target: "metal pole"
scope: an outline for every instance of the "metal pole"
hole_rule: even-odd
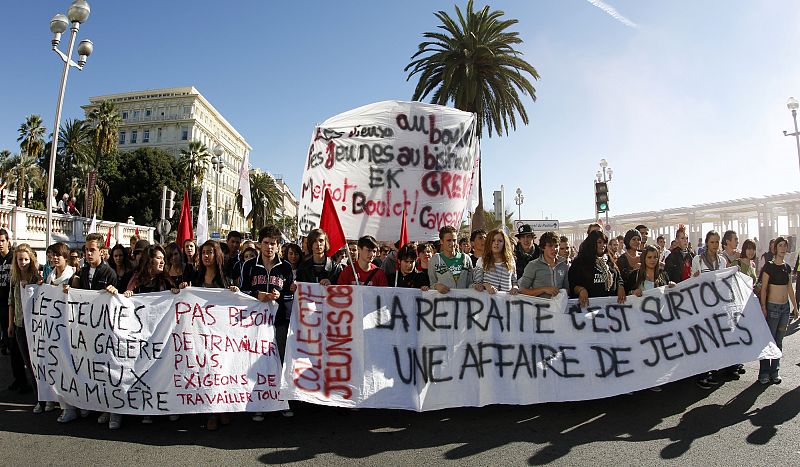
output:
[[[52,202],[53,198],[55,163],[58,144],[58,138],[63,101],[70,65],[70,60],[72,53],[76,36],[80,26],[79,22],[72,23],[70,38],[68,48],[67,58],[64,62],[64,69],[62,75],[59,94],[56,111],[53,134],[53,140],[51,144],[51,151],[49,163],[48,178],[48,188],[46,193],[47,199],[47,215],[46,246],[52,245],[52,213],[53,207]],[[53,45],[53,50],[57,50],[57,45]]]
[[[220,240],[221,238],[221,225],[219,217],[219,173],[218,166],[215,166],[216,176],[216,186],[215,205],[216,231],[220,233]]]
[[[191,210],[192,200],[193,176],[193,171],[194,159],[190,154],[190,166],[189,181],[188,196],[190,208]]]
[[[608,206],[605,212],[605,226],[608,226],[609,221]],[[608,181],[606,175],[606,167],[602,167],[603,171],[603,179],[604,183],[608,183]]]
[[[798,130],[797,117],[797,110],[792,110],[792,116],[793,116],[795,132],[794,135],[796,139],[798,155],[798,161],[800,164],[800,131]]]

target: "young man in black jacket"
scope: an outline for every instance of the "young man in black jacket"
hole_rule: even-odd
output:
[[[27,381],[27,376],[25,372],[25,365],[23,357],[16,342],[10,340],[7,331],[9,327],[8,299],[10,292],[11,269],[14,255],[11,245],[9,234],[5,229],[0,229],[0,337],[2,354],[10,354],[10,361],[13,380],[12,384],[7,388],[10,390],[17,390],[21,393],[25,393],[30,392],[31,388]]]
[[[101,247],[104,243],[104,237],[100,234],[94,233],[87,235],[84,250],[85,263],[80,269],[72,281],[72,287],[89,290],[105,290],[111,293],[116,293],[117,277],[116,273],[110,265],[102,260],[101,251]]]
[[[78,271],[71,281],[72,287],[77,289],[94,290],[104,290],[113,294],[117,293],[117,275],[113,268],[107,263],[102,261],[101,246],[105,244],[103,235],[97,233],[87,234],[84,250],[85,263]],[[98,423],[108,423],[109,429],[114,430],[121,428],[122,415],[106,412],[98,417]],[[57,420],[61,423],[67,423],[77,418],[77,409],[66,404],[62,403],[63,412]],[[64,292],[68,293],[70,287],[64,283]],[[88,414],[88,411],[81,410],[82,414]]]
[[[283,361],[290,318],[285,297],[291,295],[290,289],[294,281],[292,269],[290,263],[281,259],[278,253],[281,236],[280,230],[275,225],[269,225],[262,228],[259,232],[260,253],[243,264],[241,274],[241,290],[263,302],[270,301],[277,301],[278,307],[274,323],[276,339],[281,360]],[[253,421],[263,421],[263,414],[256,412],[253,417]],[[293,416],[291,410],[283,411],[283,415],[288,417]]]
[[[399,267],[397,273],[388,276],[388,282],[390,287],[416,288],[424,291],[428,290],[430,284],[428,274],[425,272],[416,271],[415,265],[416,257],[416,248],[412,245],[407,245],[399,250],[397,254],[399,261]]]

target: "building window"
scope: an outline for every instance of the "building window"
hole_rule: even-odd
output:
[[[148,143],[150,138],[150,130],[148,129],[143,131],[143,135],[142,142],[144,143]]]
[[[161,142],[162,136],[162,128],[158,128],[157,131],[157,142]]]
[[[138,110],[134,110],[133,113],[133,118],[134,120],[138,120],[140,115],[140,111]]]
[[[120,131],[119,134],[119,143],[117,143],[121,145],[125,144],[126,134],[126,132],[124,131]]]
[[[182,127],[181,134],[181,140],[185,141],[188,140],[188,127]]]
[[[123,111],[122,114],[122,118],[123,120],[127,120],[128,118],[128,113],[127,111]]]
[[[145,111],[145,115],[146,117],[150,117],[152,112],[151,109],[146,109]]]
[[[132,130],[131,135],[131,144],[136,144],[137,142],[138,130]]]
[[[183,109],[183,114],[185,115],[189,115],[190,113],[190,106],[184,106]]]

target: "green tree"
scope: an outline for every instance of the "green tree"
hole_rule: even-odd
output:
[[[183,185],[177,178],[177,159],[172,155],[158,148],[144,147],[128,152],[122,153],[117,156],[117,165],[113,168],[101,166],[101,171],[106,170],[110,187],[109,198],[115,201],[107,206],[106,218],[113,221],[125,221],[128,216],[134,216],[136,223],[144,225],[155,225],[160,215],[162,189],[164,185],[181,194]],[[180,208],[180,200],[176,198],[176,211]]]
[[[190,186],[202,184],[206,171],[209,165],[210,155],[208,148],[201,141],[191,141],[186,149],[181,149],[178,161],[178,166],[182,180],[188,180]]]
[[[4,181],[8,183],[9,189],[15,189],[17,193],[17,206],[29,206],[29,201],[27,198],[27,193],[36,191],[44,188],[45,181],[43,173],[38,164],[37,160],[31,157],[26,157],[22,154],[18,154],[5,159],[0,172],[4,173]],[[36,206],[42,206],[38,202]]]
[[[103,101],[89,112],[88,118],[89,126],[89,132],[93,151],[89,152],[93,157],[87,158],[87,168],[91,170],[98,170],[102,159],[106,157],[110,157],[117,151],[118,131],[121,118],[115,105],[109,101]],[[102,218],[105,202],[104,194],[109,194],[108,184],[98,171],[97,182],[93,194],[93,211],[84,213],[88,218],[95,214]]]
[[[254,172],[250,172],[249,176],[250,180],[250,189],[252,209],[247,218],[252,220],[252,232],[254,237],[257,237],[258,230],[266,225],[275,222],[275,214],[281,202],[281,194],[273,178],[268,174],[263,172],[259,173]],[[242,215],[245,215],[242,206],[242,197],[240,192],[236,200],[237,207]]]
[[[61,126],[59,133],[55,177],[55,187],[59,187],[63,192],[77,196],[75,188],[85,188],[87,175],[92,168],[91,166],[93,158],[92,154],[93,150],[89,133],[90,129],[85,121],[78,119],[69,119]]]
[[[517,32],[508,29],[519,21],[505,18],[502,10],[490,10],[489,5],[478,11],[473,10],[473,0],[468,1],[466,15],[456,6],[457,21],[444,11],[434,13],[441,23],[438,27],[442,32],[424,32],[425,41],[419,44],[418,49],[405,69],[409,73],[407,80],[418,75],[418,81],[412,99],[421,100],[431,95],[430,102],[441,105],[453,104],[454,108],[477,114],[477,133],[480,138],[486,128],[490,137],[495,132],[499,137],[516,127],[517,113],[523,124],[527,124],[529,120],[520,93],[536,100],[535,90],[528,77],[538,81],[539,75],[536,69],[522,58],[523,54],[514,48],[523,42]],[[479,201],[475,212],[483,213],[482,180],[478,178]],[[478,213],[476,227],[482,227],[483,216]]]
[[[21,153],[16,158],[13,179],[13,183],[16,188],[17,194],[16,206],[23,206],[23,201],[25,189],[39,182],[39,180],[34,180],[31,184],[27,179],[29,174],[34,179],[42,177],[37,162],[43,151],[45,146],[44,137],[46,130],[42,123],[41,117],[37,115],[29,115],[18,130],[19,134],[17,140],[20,144]]]

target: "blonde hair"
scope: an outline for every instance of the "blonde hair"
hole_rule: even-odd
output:
[[[24,280],[29,282],[35,277],[38,272],[38,263],[36,254],[28,244],[22,243],[15,248],[14,253],[14,260],[12,264],[12,282],[18,283]],[[26,277],[23,277],[23,273],[18,266],[17,257],[19,253],[25,253],[29,255],[30,261]]]
[[[484,270],[493,270],[496,262],[502,262],[510,272],[514,269],[515,264],[511,247],[510,248],[511,242],[507,234],[503,230],[497,229],[492,229],[487,235],[488,245],[484,248],[483,263]],[[498,258],[495,258],[492,251],[491,244],[494,238],[498,234],[502,235],[504,243],[503,250]]]

